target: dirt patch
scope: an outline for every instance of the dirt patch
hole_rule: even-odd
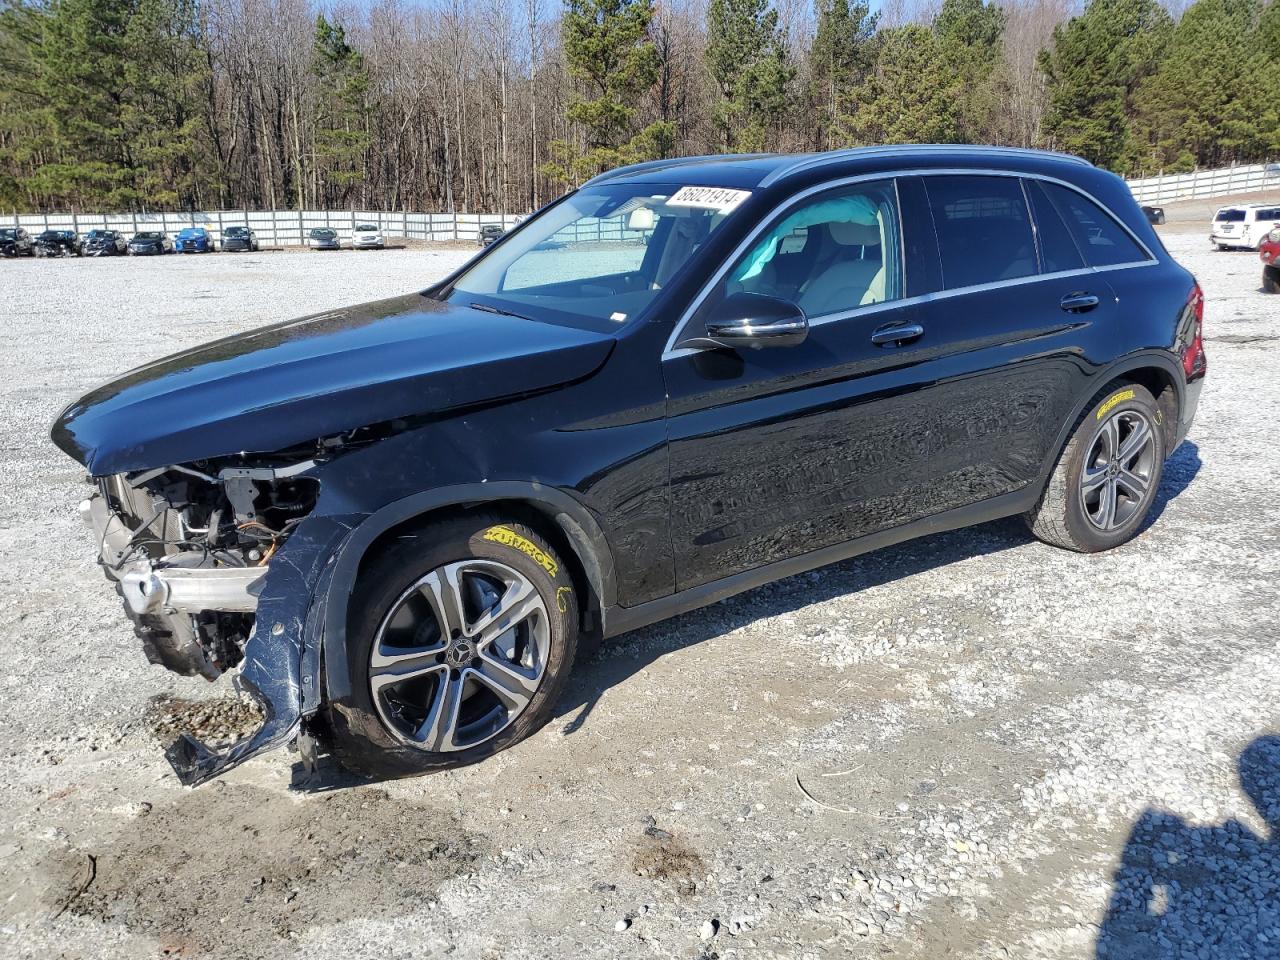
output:
[[[470,868],[488,849],[487,838],[466,833],[450,816],[430,808],[394,801],[381,789],[355,789],[319,797],[300,798],[241,786],[194,790],[172,805],[154,807],[149,815],[131,821],[114,842],[100,850],[85,851],[96,867],[93,879],[64,909],[104,923],[119,924],[167,943],[185,944],[207,956],[234,957],[253,954],[252,942],[239,943],[233,931],[244,930],[286,938],[311,927],[361,917],[395,916],[430,901],[441,883]]]
[[[696,892],[697,879],[705,876],[708,870],[700,855],[680,838],[651,824],[646,830],[633,857],[632,870],[640,877],[670,883],[682,896]]]
[[[253,732],[263,723],[264,717],[259,708],[249,698],[223,698],[208,700],[193,700],[165,695],[158,695],[150,700],[144,715],[144,726],[159,740],[167,744],[180,733],[187,732],[206,742],[219,743],[237,740]]]

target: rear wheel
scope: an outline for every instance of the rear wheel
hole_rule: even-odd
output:
[[[1265,292],[1275,294],[1280,293],[1280,267],[1271,265],[1264,267],[1263,273],[1263,288]]]
[[[1100,394],[1078,422],[1055,467],[1038,505],[1025,516],[1034,535],[1047,543],[1082,552],[1096,552],[1117,546],[1134,537],[1148,514],[1160,482],[1166,452],[1161,409],[1149,392],[1139,384],[1119,384]]]
[[[375,778],[401,777],[474,763],[495,754],[539,729],[550,717],[574,661],[578,637],[577,602],[568,571],[551,546],[529,527],[487,515],[445,521],[397,538],[363,570],[353,598],[348,633],[349,698],[326,707],[328,737],[333,751],[345,767]]]

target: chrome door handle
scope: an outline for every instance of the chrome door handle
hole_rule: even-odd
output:
[[[902,323],[883,327],[874,331],[871,335],[871,343],[881,346],[898,345],[921,337],[925,331],[921,325],[914,323]]]
[[[1078,313],[1086,312],[1098,306],[1100,302],[1099,297],[1085,292],[1067,294],[1060,302],[1061,309],[1067,312]]]

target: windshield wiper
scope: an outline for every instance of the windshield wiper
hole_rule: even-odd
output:
[[[532,318],[507,310],[502,309],[486,304],[473,302],[468,305],[474,309],[495,314],[507,316],[528,321]]]

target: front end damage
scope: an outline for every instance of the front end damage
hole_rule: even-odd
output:
[[[312,474],[320,461],[294,457],[276,463],[204,462],[99,478],[96,492],[81,504],[81,512],[92,529],[102,567],[120,595],[149,660],[185,675],[201,675],[211,680],[238,666],[240,684],[261,706],[265,722],[254,734],[219,751],[184,733],[165,753],[182,783],[197,785],[264,751],[291,740],[320,705],[320,643],[331,560],[357,518],[313,515],[320,487]]]

